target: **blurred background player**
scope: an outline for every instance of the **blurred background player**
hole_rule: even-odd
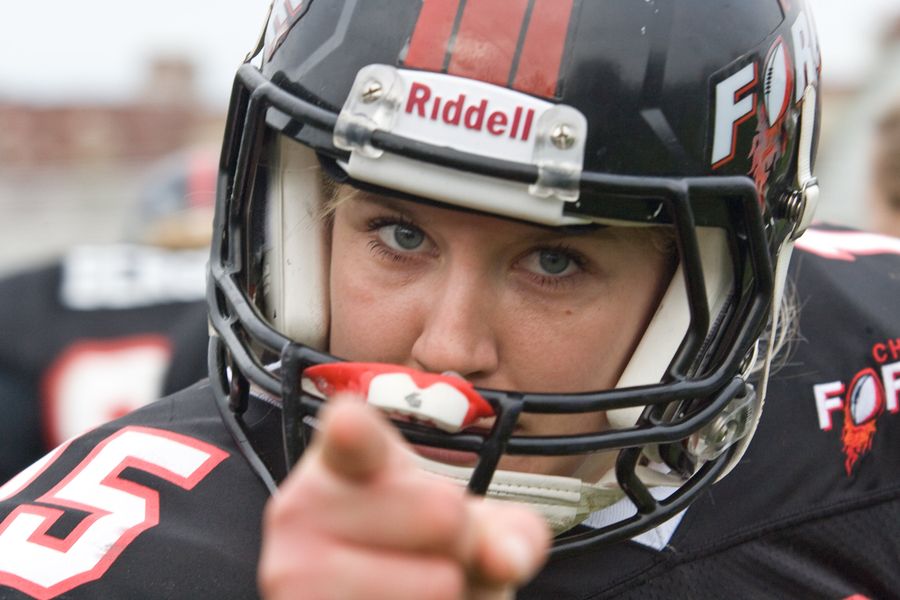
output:
[[[0,283],[0,405],[5,415],[0,424],[0,482],[14,474],[63,441],[206,376],[207,326],[205,296],[205,273],[215,191],[215,153],[197,147],[170,155],[149,168],[122,243],[82,244],[70,248],[58,260],[5,277]]]

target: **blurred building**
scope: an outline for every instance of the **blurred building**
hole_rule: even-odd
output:
[[[0,274],[52,259],[74,243],[98,243],[122,240],[131,214],[136,209],[145,170],[162,157],[185,147],[219,145],[225,121],[221,109],[212,109],[200,102],[193,63],[177,56],[164,56],[150,62],[144,83],[132,101],[116,104],[27,104],[0,100],[0,206],[5,218],[0,220]]]
[[[121,105],[54,105],[46,106],[0,102],[0,163],[6,168],[39,168],[51,165],[78,165],[153,160],[185,146],[205,141],[212,135],[218,135],[222,125],[222,114],[210,114],[197,100],[194,69],[191,63],[177,57],[161,57],[151,64],[146,81],[132,103]]]

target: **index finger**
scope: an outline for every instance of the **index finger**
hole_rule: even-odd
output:
[[[388,466],[404,459],[399,445],[402,441],[386,420],[374,410],[354,398],[336,396],[324,407],[319,432],[314,440],[326,468],[334,474],[346,480],[361,482],[371,479]]]

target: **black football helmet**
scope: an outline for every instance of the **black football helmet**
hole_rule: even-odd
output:
[[[260,44],[237,71],[221,157],[208,295],[214,334],[210,349],[211,377],[227,422],[264,481],[275,483],[246,440],[241,416],[256,395],[282,406],[288,464],[300,457],[323,397],[304,382],[308,369],[341,361],[328,353],[328,222],[319,215],[325,179],[404,198],[561,228],[586,224],[669,227],[677,247],[678,268],[616,388],[561,395],[532,390],[476,389],[497,417],[490,432],[449,431],[399,419],[395,424],[412,443],[478,452],[479,464],[463,473],[470,491],[535,504],[559,531],[554,553],[633,537],[683,510],[703,489],[729,471],[748,445],[759,417],[791,246],[810,223],[819,190],[811,172],[817,134],[820,61],[813,20],[803,0],[647,0],[643,2],[601,2],[590,0],[390,0],[275,0]],[[590,455],[618,451],[615,469],[602,481],[562,482],[549,497],[517,496],[508,491],[524,474],[504,474],[496,467],[503,454]],[[609,430],[557,437],[514,436],[515,420],[524,413],[584,413],[607,410]],[[591,523],[590,514],[615,501],[632,505],[616,523]]]

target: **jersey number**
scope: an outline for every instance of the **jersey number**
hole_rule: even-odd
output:
[[[102,576],[123,550],[141,533],[159,523],[159,492],[119,477],[124,469],[133,468],[148,472],[189,491],[228,455],[225,451],[189,437],[162,430],[140,427],[127,427],[104,440],[62,481],[32,504],[18,506],[0,525],[0,583],[20,590],[37,598],[51,598]],[[67,508],[88,513],[64,539],[48,535],[48,530],[64,513]]]

